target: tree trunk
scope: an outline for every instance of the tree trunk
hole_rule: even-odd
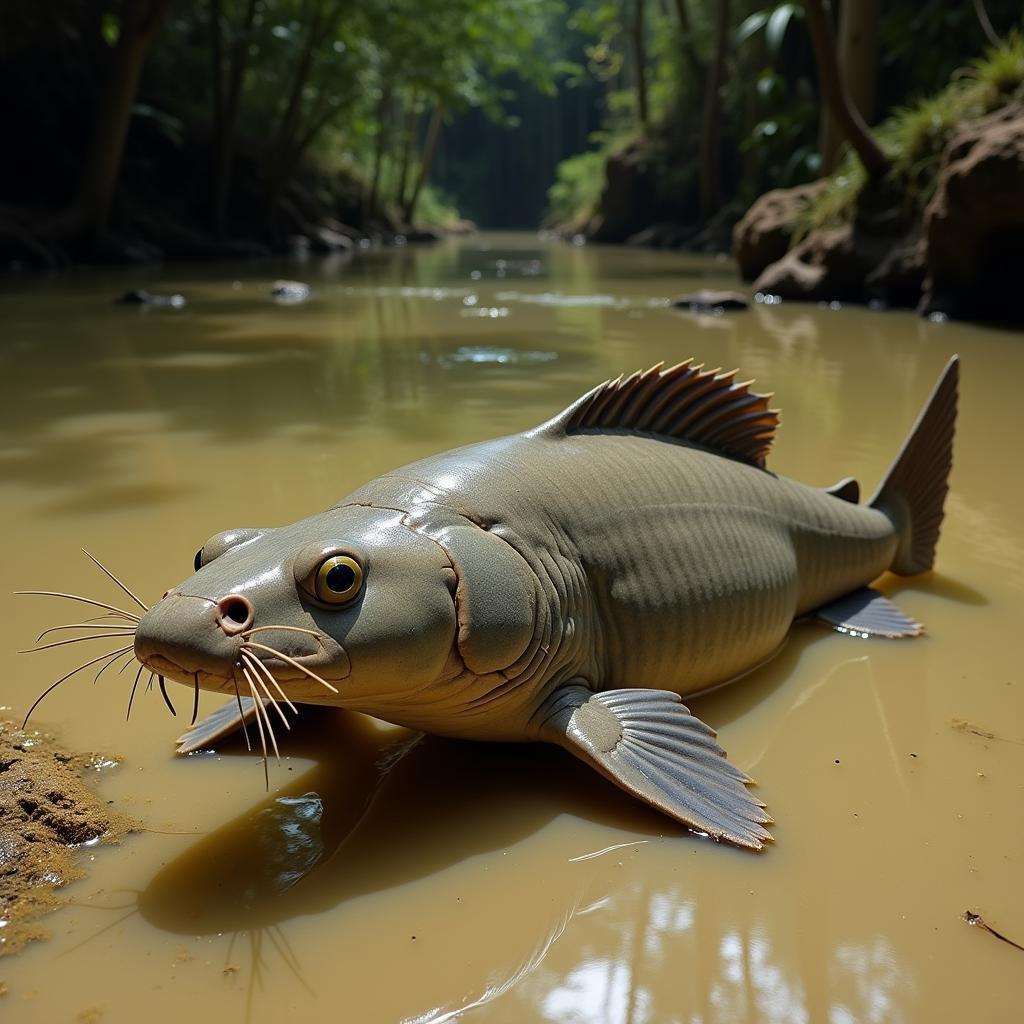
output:
[[[434,107],[428,126],[421,158],[421,164],[414,188],[406,204],[404,211],[404,219],[407,225],[412,226],[416,208],[422,189],[428,178],[431,166],[436,150],[443,117],[443,101],[439,100]]]
[[[841,5],[839,19],[838,62],[842,82],[849,100],[853,107],[868,124],[873,120],[879,46],[879,24],[881,0],[847,0]],[[822,129],[821,150],[824,171],[830,172],[836,168],[843,135],[835,118],[826,106],[822,113]]]
[[[111,66],[99,96],[89,145],[79,177],[75,195],[68,207],[53,225],[55,232],[77,238],[88,244],[95,244],[104,234],[111,205],[119,177],[124,147],[146,55],[157,31],[169,13],[173,0],[152,0],[152,3],[128,5],[111,58]]]
[[[649,123],[649,116],[645,43],[644,8],[646,0],[633,0],[633,11],[632,38],[635,86],[637,101],[637,108],[640,124],[646,134]]]
[[[975,11],[983,32],[990,45],[994,47],[1000,46],[1001,41],[998,35],[995,31],[984,4],[983,0],[974,0]]]
[[[244,81],[249,64],[251,35],[259,0],[248,0],[241,31],[235,42],[227,68],[227,87],[225,93],[221,11],[221,0],[211,0],[211,48],[213,52],[214,96],[214,164],[212,196],[213,220],[218,237],[223,237],[226,225],[226,209],[233,167],[234,143]]]
[[[805,0],[806,16],[814,50],[824,106],[835,121],[840,135],[852,145],[871,178],[881,177],[889,170],[889,162],[847,94],[840,76],[835,40],[828,14],[824,6],[825,0]]]
[[[685,0],[674,0],[681,31],[681,44],[684,58],[692,76],[694,88],[698,88],[704,77],[704,66],[696,46],[693,30]]]
[[[699,190],[701,217],[706,222],[717,210],[720,205],[719,157],[720,143],[720,92],[724,75],[724,70],[729,31],[729,0],[719,0],[717,7],[714,55],[708,76],[703,111],[699,158]]]
[[[415,142],[418,116],[417,112],[418,96],[415,92],[411,95],[406,111],[404,131],[403,148],[401,157],[400,170],[395,199],[399,209],[404,210],[406,205],[406,192],[408,184],[408,174],[410,169]]]
[[[304,89],[309,79],[320,46],[335,30],[341,15],[343,0],[337,0],[325,11],[319,2],[310,21],[304,45],[293,75],[291,88],[276,133],[269,160],[270,169],[265,202],[266,213],[270,213],[287,185],[296,164],[296,158],[329,119],[333,112],[328,112],[322,123],[317,124],[300,139]]]
[[[389,133],[387,130],[390,120],[392,91],[390,83],[384,85],[378,106],[377,116],[378,128],[374,156],[371,185],[367,205],[368,214],[372,217],[377,215],[384,154],[387,145]]]

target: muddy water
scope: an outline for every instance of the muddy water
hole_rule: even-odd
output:
[[[8,1018],[27,1021],[274,1021],[289,1018],[362,1022],[856,1022],[1019,1019],[1024,954],[959,919],[967,908],[1024,942],[1024,682],[1018,669],[1024,572],[1019,394],[1024,354],[1021,336],[895,314],[784,305],[713,318],[673,312],[663,300],[684,288],[730,285],[728,265],[672,254],[549,246],[521,236],[367,255],[353,263],[169,269],[159,274],[87,273],[4,286],[0,387],[3,703],[21,714],[45,684],[75,665],[74,647],[14,658],[44,626],[82,619],[44,598],[9,598],[7,590],[38,587],[117,597],[78,552],[86,545],[150,598],[189,574],[194,549],[226,526],[280,524],[324,508],[370,476],[442,448],[535,425],[598,381],[621,371],[694,354],[716,365],[737,365],[775,392],[785,417],[771,463],[776,471],[824,486],[849,473],[874,487],[950,352],[964,356],[961,432],[938,576],[883,585],[930,633],[916,642],[863,641],[801,626],[779,658],[749,678],[695,704],[739,765],[754,775],[776,821],[774,847],[757,857],[684,834],[557,751],[426,740],[341,714],[303,715],[265,792],[260,764],[241,743],[179,761],[169,755],[191,700],[179,690],[177,722],[151,692],[124,722],[131,673],[76,676],[40,706],[38,721],[76,749],[102,749],[122,758],[103,793],[152,829],[114,848],[83,851],[91,875],[66,891],[73,904],[48,920],[54,938],[0,965]],[[128,286],[185,293],[186,309],[141,311],[110,302]],[[274,306],[268,288],[276,276],[301,277],[315,287],[308,304]]]

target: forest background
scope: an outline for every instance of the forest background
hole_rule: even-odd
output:
[[[856,217],[858,197],[873,180],[920,212],[934,193],[941,154],[960,123],[1020,101],[1024,70],[1020,4],[1011,0],[812,0],[767,5],[739,0],[97,0],[9,0],[0,11],[0,100],[7,147],[0,169],[0,257],[17,265],[57,266],[71,261],[236,256],[305,245],[324,250],[358,245],[360,240],[427,239],[438,229],[551,227],[579,237],[723,249],[743,212],[765,191],[828,177],[827,186],[802,199],[795,236]]]

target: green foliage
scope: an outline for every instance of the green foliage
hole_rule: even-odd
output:
[[[803,8],[798,4],[787,2],[754,12],[741,23],[734,36],[736,45],[740,46],[756,35],[763,29],[768,52],[774,60],[779,55],[786,32],[791,22],[803,17]]]
[[[991,48],[983,58],[974,61],[937,94],[896,110],[876,131],[876,138],[891,160],[890,178],[912,207],[921,212],[933,195],[942,154],[959,124],[992,112],[1013,100],[1024,101],[1024,36],[1015,30],[997,47]],[[829,180],[825,189],[809,206],[798,234],[802,235],[815,228],[836,225],[850,220],[855,212],[857,197],[868,179],[860,162],[852,152],[847,152],[839,169]]]
[[[460,211],[454,198],[435,186],[426,185],[421,193],[417,210],[417,221],[442,229],[455,227],[461,219]]]
[[[606,154],[602,149],[584,152],[563,161],[557,167],[557,178],[548,191],[548,210],[547,219],[553,223],[568,224],[586,219],[593,210],[601,192]]]

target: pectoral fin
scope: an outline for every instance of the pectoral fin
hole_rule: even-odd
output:
[[[623,689],[594,693],[581,686],[569,685],[553,693],[545,709],[544,737],[565,747],[630,793],[692,829],[755,851],[772,838],[763,825],[772,822],[761,803],[746,788],[753,780],[727,761],[713,730],[691,714],[674,692],[650,689]]]
[[[250,697],[242,697],[237,700],[233,699],[206,717],[178,738],[176,753],[180,755],[186,755],[208,746],[246,726],[255,721],[257,710],[255,701]]]
[[[919,636],[923,631],[923,626],[906,615],[882,594],[870,587],[862,587],[818,609],[813,613],[817,618],[841,632],[862,636],[879,636],[889,638],[901,638]]]

